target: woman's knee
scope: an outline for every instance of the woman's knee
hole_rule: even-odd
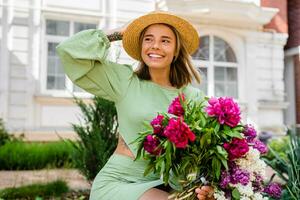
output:
[[[162,190],[154,188],[152,188],[148,190],[144,193],[143,194],[139,199],[140,200],[154,200],[152,199],[159,200],[167,200],[169,195],[170,194]]]

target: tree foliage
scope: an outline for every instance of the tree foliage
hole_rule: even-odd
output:
[[[72,124],[73,129],[77,134],[80,140],[75,142],[71,142],[75,148],[75,152],[73,158],[76,166],[87,179],[87,180],[92,181],[100,170],[105,164],[113,152],[117,144],[117,140],[118,134],[117,135],[118,126],[116,109],[113,102],[108,101],[98,97],[94,97],[92,105],[85,103],[80,99],[74,97],[76,104],[80,107],[82,114],[82,119],[80,124]]]

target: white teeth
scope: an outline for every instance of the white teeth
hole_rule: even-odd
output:
[[[162,56],[161,55],[153,54],[149,54],[150,57],[161,58]]]

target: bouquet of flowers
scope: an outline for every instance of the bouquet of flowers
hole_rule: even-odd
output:
[[[196,195],[194,191],[197,187],[208,184],[214,187],[214,196],[216,200],[235,199],[254,200],[267,199],[268,195],[274,198],[279,198],[281,194],[280,184],[272,183],[265,187],[263,182],[266,164],[260,158],[260,154],[266,153],[268,149],[263,143],[256,139],[256,130],[250,125],[245,125],[241,124],[240,109],[237,103],[231,98],[226,97],[197,99],[189,100],[185,98],[184,94],[179,94],[171,103],[166,113],[160,113],[150,122],[145,123],[145,131],[140,133],[136,141],[138,145],[137,159],[141,157],[149,161],[144,174],[153,173],[160,173],[165,185],[169,184],[176,192],[170,195],[169,199],[197,199]]]

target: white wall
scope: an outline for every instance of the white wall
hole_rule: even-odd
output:
[[[1,76],[3,65],[2,67],[2,63],[1,60],[3,59],[2,56],[3,56],[2,53],[2,39],[3,41],[2,34],[3,30],[2,26],[3,18],[3,8],[1,5],[0,8],[0,81],[2,78]],[[3,84],[1,84],[1,80],[0,82],[0,118],[4,118],[4,115],[3,106],[1,106],[3,104],[4,100],[4,91]],[[3,3],[3,0],[0,0],[0,5],[4,4]]]
[[[248,3],[252,3],[256,5],[260,6],[261,2],[261,0],[228,0],[231,1],[241,2]]]
[[[29,17],[28,10],[30,3],[29,1],[23,1],[18,0],[14,1],[5,1],[6,5],[10,4],[13,5],[17,5],[17,7],[12,7],[4,6],[3,10],[8,13],[8,19],[2,24],[6,24],[2,34],[6,39],[6,46],[5,53],[1,54],[6,56],[4,59],[8,68],[6,72],[8,79],[7,86],[6,88],[8,92],[6,95],[6,113],[5,118],[7,122],[7,126],[10,128],[25,127],[26,125],[27,115],[30,111],[27,106],[31,97],[31,93],[28,93],[28,88],[31,86],[28,84],[29,64],[29,36],[28,21]]]
[[[155,6],[155,0],[89,0],[85,1],[57,0],[45,0],[42,5],[40,0],[4,0],[4,2],[14,2],[15,8],[3,11],[7,16],[2,17],[0,26],[2,31],[0,71],[0,116],[4,116],[11,130],[41,130],[58,128],[63,129],[70,129],[69,123],[77,122],[76,114],[79,110],[70,101],[71,97],[64,94],[46,94],[41,88],[41,84],[46,78],[42,72],[46,68],[44,57],[45,52],[44,43],[44,23],[46,17],[62,18],[67,19],[80,18],[86,21],[98,19],[100,28],[115,28],[147,12],[154,10]],[[202,13],[201,15],[191,17],[191,20],[197,28],[200,35],[212,34],[222,38],[230,44],[237,56],[239,67],[239,100],[243,107],[246,121],[253,122],[263,130],[268,130],[275,127],[276,131],[280,130],[283,125],[283,111],[287,105],[284,99],[284,84],[283,80],[284,58],[283,47],[286,41],[286,35],[261,32],[257,27],[261,27],[259,18],[256,25],[245,28],[245,24],[238,24],[236,21],[233,27],[230,23],[221,24],[203,20],[206,14]],[[132,64],[136,62],[128,58],[124,50],[120,52],[119,62]],[[259,5],[259,1],[254,0],[251,6]],[[121,44],[116,42],[115,47]],[[112,59],[116,58],[113,52]],[[10,22],[10,16],[14,17]],[[238,11],[238,6],[234,8]]]
[[[43,0],[43,6],[48,7],[55,7],[72,9],[87,10],[94,10],[98,11],[102,9],[101,7],[102,5],[102,1],[105,1],[103,0],[64,0]]]
[[[144,0],[140,1],[128,0],[124,1],[118,0],[57,0],[13,0],[1,0],[0,4],[11,5],[11,7],[4,7],[6,16],[1,21],[1,29],[3,32],[5,41],[2,40],[1,47],[6,52],[0,54],[6,58],[1,59],[1,70],[3,78],[1,77],[0,103],[1,101],[0,111],[1,115],[7,122],[7,127],[12,131],[22,131],[41,130],[57,128],[62,130],[66,129],[70,129],[70,123],[78,122],[78,118],[75,113],[79,113],[77,106],[72,103],[72,99],[68,93],[45,93],[42,84],[46,78],[44,72],[46,67],[45,62],[45,48],[44,31],[45,27],[44,23],[46,18],[66,19],[67,20],[79,19],[90,22],[100,21],[99,28],[114,28],[146,12],[154,10],[154,0]],[[123,58],[123,62],[130,61],[123,51],[120,60]],[[3,22],[5,22],[3,31]]]
[[[238,60],[239,88],[239,102],[243,105],[244,109],[245,121],[253,123],[258,126],[262,130],[270,130],[278,133],[282,132],[284,124],[283,119],[283,114],[287,104],[284,99],[285,94],[283,77],[284,71],[284,47],[288,35],[279,33],[263,32],[263,25],[270,21],[277,11],[275,10],[266,10],[259,7],[261,1],[245,0],[216,0],[210,1],[206,0],[194,1],[176,1],[166,0],[159,3],[165,2],[164,7],[187,18],[197,26],[200,35],[204,35],[211,34],[220,37],[229,43],[235,52]]]
[[[300,47],[296,48],[298,47],[286,51],[285,62],[285,71],[284,76],[285,82],[286,100],[288,103],[288,108],[286,109],[284,114],[285,118],[285,124],[290,125],[295,125],[296,123],[296,115],[295,111],[296,109],[295,82],[295,74],[294,57],[295,55],[299,55],[300,51]]]

